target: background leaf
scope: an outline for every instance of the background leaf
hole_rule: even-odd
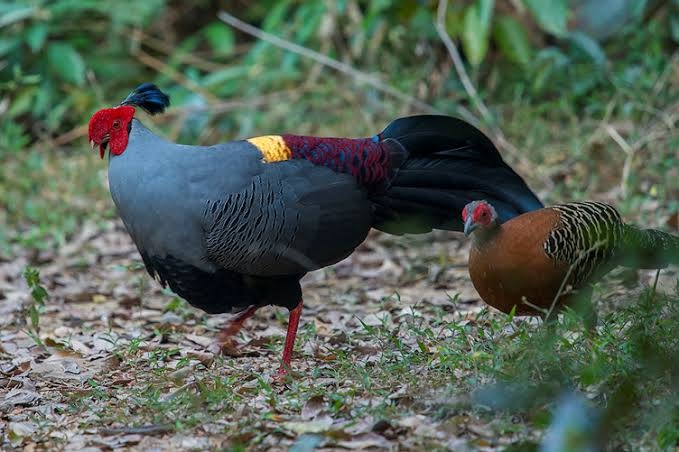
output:
[[[675,5],[674,9],[670,14],[670,27],[672,39],[677,43],[679,43],[679,1],[675,1],[674,4]]]
[[[220,55],[228,55],[233,52],[235,44],[235,38],[233,30],[221,21],[216,21],[207,26],[203,31],[206,38],[213,50]]]
[[[600,66],[605,65],[607,60],[604,52],[600,45],[594,40],[585,34],[580,32],[572,32],[567,35],[568,40],[577,48],[587,55],[593,62]]]
[[[85,78],[85,65],[83,59],[73,46],[67,43],[54,42],[49,44],[47,50],[49,68],[64,81],[78,85],[83,85]]]
[[[493,4],[493,0],[480,0],[467,8],[463,21],[462,40],[464,50],[467,57],[473,66],[477,66],[482,62],[486,55],[488,49],[490,28],[492,15]]]
[[[557,36],[561,36],[565,34],[567,30],[568,7],[567,0],[524,0],[524,3],[531,12],[538,24],[546,31]]]
[[[8,38],[4,38],[0,37],[0,56],[3,56],[13,51],[19,44],[19,39],[15,37]]]
[[[510,61],[525,65],[530,62],[533,50],[526,32],[519,22],[509,16],[506,15],[499,18],[495,24],[494,29],[494,37],[495,41],[502,52]]]
[[[0,27],[5,27],[11,24],[22,21],[34,15],[36,11],[36,8],[32,6],[23,6],[19,4],[12,5],[11,3],[3,5],[0,9]]]
[[[25,35],[25,39],[32,52],[36,53],[42,48],[44,44],[47,37],[48,31],[48,27],[46,23],[37,23],[26,29]]]

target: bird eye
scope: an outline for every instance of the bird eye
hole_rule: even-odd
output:
[[[120,127],[120,120],[116,119],[117,120],[114,120],[112,125],[113,129],[119,129]]]

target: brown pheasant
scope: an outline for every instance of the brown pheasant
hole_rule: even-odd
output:
[[[613,268],[619,265],[635,268],[655,269],[679,263],[679,238],[667,233],[651,229],[644,230],[625,224],[617,210],[611,206],[600,202],[576,202],[557,205],[526,213],[500,224],[494,207],[485,201],[475,201],[466,205],[462,213],[465,235],[471,236],[472,242],[469,260],[469,271],[474,286],[486,303],[508,314],[514,309],[517,315],[544,315],[552,309],[567,304],[583,309],[586,321],[596,321],[589,302],[593,283]]]

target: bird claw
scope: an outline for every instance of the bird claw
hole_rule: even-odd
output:
[[[243,354],[241,351],[239,346],[235,340],[228,338],[230,339],[216,341],[208,346],[208,351],[216,355],[220,355],[236,357],[240,356]]]
[[[275,374],[271,376],[271,381],[276,384],[283,385],[291,381],[293,375],[288,368],[283,365],[281,365]]]
[[[218,335],[216,341],[211,344],[208,348],[209,351],[216,355],[223,355],[237,357],[244,355],[234,337],[236,336],[242,327],[244,322],[255,313],[258,308],[257,306],[251,306],[244,311],[243,311],[234,318],[230,320]]]

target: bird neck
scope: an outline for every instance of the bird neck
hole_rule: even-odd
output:
[[[471,238],[472,246],[478,249],[481,249],[487,246],[497,235],[501,229],[501,225],[497,223],[493,223],[493,224],[487,227],[477,229],[471,234]]]
[[[138,160],[151,163],[167,154],[168,145],[174,144],[155,134],[147,128],[137,119],[133,118],[130,126],[127,144],[125,151],[117,155],[109,155],[109,163],[117,159]]]

